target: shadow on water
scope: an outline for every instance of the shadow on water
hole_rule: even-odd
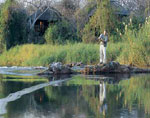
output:
[[[150,75],[144,75],[138,75],[75,75],[68,76],[66,75],[62,76],[40,77],[43,79],[47,79],[47,81],[33,81],[29,82],[19,81],[1,81],[4,80],[7,78],[12,79],[16,78],[13,76],[1,76],[0,87],[0,118],[121,118],[142,118],[150,116]],[[71,79],[65,79],[69,77]]]

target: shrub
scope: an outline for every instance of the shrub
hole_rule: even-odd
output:
[[[124,37],[124,42],[126,43],[126,47],[125,45],[124,49],[117,60],[122,63],[125,64],[133,65],[138,66],[149,66],[150,64],[150,52],[149,54],[150,50],[150,39],[149,41],[150,35],[149,37],[150,31],[150,19],[147,19],[146,23],[145,21],[145,25],[143,25],[139,31],[133,30],[132,28],[132,30],[126,26],[126,29]],[[132,25],[131,23],[130,25]]]
[[[73,29],[71,25],[68,21],[64,20],[62,20],[62,21],[56,24],[52,25],[50,25],[45,34],[45,39],[47,44],[66,44],[68,42],[74,42],[78,41],[77,38],[75,29]]]

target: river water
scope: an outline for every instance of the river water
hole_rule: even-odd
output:
[[[94,75],[96,76],[88,75],[89,76],[81,75],[60,76],[50,77],[40,77],[36,76],[36,73],[46,69],[47,68],[41,67],[36,68],[14,67],[1,67],[0,70],[0,118],[150,118],[150,75],[146,74],[130,75]]]

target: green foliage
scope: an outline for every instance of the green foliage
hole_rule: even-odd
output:
[[[76,32],[72,27],[70,23],[69,25],[69,22],[65,20],[62,20],[62,21],[56,24],[52,25],[50,25],[45,34],[46,43],[49,44],[64,44],[68,42],[74,42],[78,41],[77,39]]]
[[[126,25],[125,29],[125,33],[123,37],[124,41],[126,44],[125,48],[124,49],[118,59],[118,61],[119,61],[124,64],[128,64],[138,66],[149,66],[150,64],[150,52],[149,54],[150,50],[150,39],[149,41],[150,35],[149,37],[150,31],[150,20],[148,17],[145,23],[140,29],[138,32],[136,29],[135,29],[130,28],[134,26],[132,26],[132,22],[128,25]]]
[[[18,3],[17,2],[13,0],[14,1],[10,0],[7,0],[3,6],[1,11],[0,14],[0,33],[1,49],[1,53],[6,46],[6,49],[10,49],[12,47],[16,45],[22,44],[26,42],[26,17],[27,17],[25,12],[20,8]]]
[[[117,19],[116,21],[115,16],[113,13],[113,10],[110,5],[110,1],[108,0],[102,0],[104,1],[97,2],[97,8],[95,14],[91,17],[89,21],[85,26],[83,30],[83,33],[82,38],[83,42],[89,43],[90,42],[94,42],[95,38],[99,36],[100,33],[104,31],[105,28],[107,30],[109,34],[111,34],[115,31]]]
[[[107,59],[108,63],[110,61],[116,61],[126,46],[126,43],[122,42],[118,42],[120,43],[109,43],[106,51],[107,51]]]
[[[78,43],[76,44],[56,45],[29,45],[17,46],[8,51],[5,51],[0,57],[0,66],[5,65],[10,66],[14,65],[23,66],[46,66],[53,62],[57,62],[59,61],[65,63],[78,62],[82,62],[86,64],[94,64],[99,63],[99,45],[97,44],[92,44]],[[113,42],[109,42],[107,49],[107,60],[109,61],[113,61],[117,60],[118,61],[122,64],[126,64],[145,67],[150,65],[150,40],[149,42],[150,35],[149,37],[150,31],[150,21],[148,17],[145,23],[142,27],[141,27],[139,31],[133,28],[132,23],[131,21],[128,25],[125,25],[125,32],[122,36],[122,42],[115,43]]]
[[[67,20],[63,20],[54,25],[50,25],[46,32],[44,36],[46,41],[47,45],[29,45],[17,46],[9,51],[5,51],[5,49],[9,49],[16,45],[22,44],[26,42],[26,17],[25,12],[23,12],[15,1],[7,0],[3,6],[1,11],[0,20],[0,53],[4,52],[0,57],[0,65],[16,65],[31,66],[36,65],[34,66],[42,65],[46,66],[50,63],[59,61],[64,63],[77,62],[82,62],[86,64],[94,64],[99,62],[99,44],[84,44],[91,42],[95,42],[95,40],[104,29],[107,29],[110,35],[109,38],[110,42],[107,48],[107,60],[109,61],[116,60],[123,64],[128,64],[138,66],[150,66],[150,40],[149,42],[150,34],[150,18],[146,18],[145,24],[141,25],[142,21],[139,17],[131,17],[134,19],[125,18],[127,19],[122,19],[122,23],[116,23],[117,20],[114,20],[115,16],[113,15],[113,11],[110,6],[109,0],[104,1],[100,2],[97,2],[97,8],[95,14],[91,17],[89,21],[85,26],[82,33],[82,39],[85,43],[71,44],[67,44],[69,43],[80,41],[77,37],[77,32]],[[88,12],[96,6],[92,6],[87,9],[86,13]],[[65,44],[67,45],[57,45],[59,44]]]
[[[75,14],[76,22],[77,34],[80,39],[82,36],[82,31],[86,24],[87,24],[88,20],[87,18],[91,12],[92,11],[94,11],[92,10],[96,8],[96,4],[95,1],[93,5],[93,3],[92,0],[91,2],[87,2],[89,3],[84,7],[80,9],[77,10]]]
[[[53,62],[57,62],[59,61],[65,63],[78,62],[82,62],[86,64],[94,64],[99,63],[99,45],[97,44],[90,44],[78,43],[76,44],[58,45],[35,45],[31,44],[29,45],[17,46],[8,51],[6,51],[1,55],[0,56],[0,66],[5,66],[3,65],[12,66],[14,65],[19,66],[46,66]],[[116,60],[122,49],[122,45],[120,44],[114,44],[110,43],[108,48],[107,53],[108,60]]]

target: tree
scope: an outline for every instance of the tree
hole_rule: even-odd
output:
[[[14,0],[6,0],[6,1],[3,6],[1,11],[0,20],[0,36],[1,46],[2,50],[6,49],[10,49],[12,47],[16,45],[22,44],[26,42],[26,19],[27,21],[26,15],[26,11],[25,13],[24,9],[20,8],[18,3]]]
[[[77,10],[75,14],[76,24],[78,37],[80,37],[81,39],[82,35],[82,31],[85,26],[89,21],[90,17],[95,13],[97,7],[96,2],[97,1],[85,1],[84,6],[83,6],[79,9]]]
[[[98,37],[100,33],[104,31],[104,29],[107,30],[108,33],[111,34],[114,32],[116,26],[117,18],[116,20],[114,13],[113,15],[113,10],[110,5],[110,0],[105,0],[101,1],[97,1],[97,6],[96,11],[93,16],[92,15],[89,21],[85,26],[83,30],[83,34],[82,37],[83,41],[87,43],[92,42],[94,41],[96,37]]]
[[[76,11],[80,6],[79,7],[80,1],[81,0],[62,0],[59,4],[59,8],[58,8],[62,15],[63,15],[67,18],[69,19],[73,17],[75,12],[76,12]]]
[[[64,18],[65,17],[71,24],[73,29],[77,29],[77,18],[76,20],[77,16],[76,18],[76,12],[80,9],[81,5],[81,1],[83,0],[61,0],[56,6],[55,4],[57,10],[58,9]]]
[[[150,15],[150,0],[118,0],[116,1],[120,2],[120,4],[128,9],[133,15],[138,16],[145,17]]]
[[[25,5],[27,10],[30,15],[34,13],[36,13],[34,15],[34,19],[31,20],[30,18],[29,21],[30,30],[33,30],[34,26],[34,25],[40,16],[41,16],[48,10],[46,9],[51,9],[53,11],[58,15],[59,15],[58,11],[54,9],[53,10],[52,4],[56,3],[55,2],[54,0],[21,0],[21,2]],[[37,14],[38,9],[39,10],[41,11],[40,14]]]

